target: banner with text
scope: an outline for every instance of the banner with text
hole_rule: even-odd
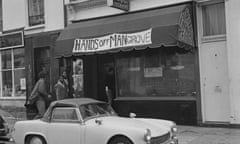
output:
[[[138,46],[152,44],[151,36],[152,30],[153,29],[149,29],[144,31],[134,33],[130,33],[126,34],[116,33],[100,37],[93,38],[87,39],[76,39],[74,40],[73,53],[88,52],[94,52],[108,50],[112,49],[125,47]]]

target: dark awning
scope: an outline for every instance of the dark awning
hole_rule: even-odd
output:
[[[70,56],[72,55],[98,53],[115,52],[136,49],[153,48],[163,46],[177,46],[181,48],[190,49],[194,47],[193,37],[192,16],[191,4],[185,4],[183,5],[179,5],[177,6],[164,8],[138,12],[115,16],[98,19],[89,20],[71,24],[62,31],[59,37],[56,42],[55,56],[59,57],[64,56]],[[104,50],[106,51],[101,51],[82,53],[73,53],[74,41],[76,39],[90,39],[98,37],[102,37],[110,34],[117,33],[126,34],[140,32],[148,29],[152,29],[151,38],[152,43],[148,45],[126,47]]]

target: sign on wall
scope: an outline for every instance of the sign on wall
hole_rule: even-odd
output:
[[[14,32],[16,33],[12,33],[0,35],[0,49],[12,48],[16,47],[20,47],[24,46],[24,43],[23,32]]]
[[[192,46],[194,45],[193,34],[194,36],[193,31],[193,26],[192,21],[191,10],[189,6],[188,6],[184,8],[180,15],[179,22],[178,36],[179,40],[183,42]]]
[[[115,33],[108,35],[100,37],[93,38],[87,39],[76,39],[74,40],[73,53],[86,52],[94,52],[108,50],[112,49],[125,47],[138,46],[152,44],[151,36],[152,30],[153,29],[147,29],[149,30],[142,31],[140,32],[123,34],[119,33]]]
[[[129,11],[129,0],[107,0],[107,2],[108,6],[112,7],[126,11]]]

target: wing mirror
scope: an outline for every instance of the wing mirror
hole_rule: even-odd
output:
[[[96,119],[95,122],[96,123],[99,125],[103,124],[102,123],[102,120],[98,119]]]
[[[134,113],[130,113],[129,116],[131,118],[135,118],[136,116],[136,114]]]

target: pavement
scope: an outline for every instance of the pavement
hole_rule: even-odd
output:
[[[177,133],[179,140],[179,144],[240,144],[240,128],[231,128],[211,127],[206,127],[194,126],[190,126],[178,125],[178,133]],[[7,142],[8,138],[12,136],[10,135],[8,135],[6,139],[6,137],[2,139],[0,137],[0,144],[15,144],[12,142]],[[9,124],[10,129],[12,129],[15,122],[19,120],[15,119],[9,118],[7,120]]]
[[[178,125],[178,130],[179,144],[240,144],[240,129],[238,128],[231,128],[207,127],[189,126],[184,126],[180,125],[179,127]]]

